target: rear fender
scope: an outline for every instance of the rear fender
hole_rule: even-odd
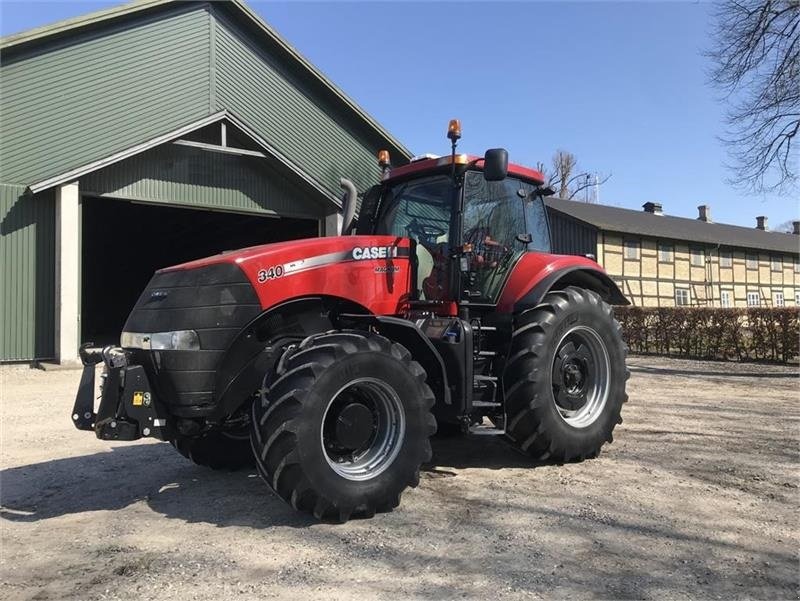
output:
[[[536,306],[541,303],[546,294],[552,290],[559,290],[571,285],[591,290],[599,294],[604,301],[612,305],[626,305],[630,304],[614,281],[600,269],[594,269],[583,266],[572,266],[563,268],[550,273],[539,281],[514,304],[514,314]]]
[[[344,299],[320,296],[294,299],[275,306],[261,313],[241,330],[226,351],[216,375],[215,386],[215,410],[210,419],[221,420],[237,411],[241,405],[262,387],[264,377],[273,367],[287,345],[313,334],[324,332],[335,328],[330,314],[335,311],[347,311],[353,313],[368,312],[362,307]]]

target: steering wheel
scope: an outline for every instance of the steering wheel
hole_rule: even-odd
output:
[[[414,218],[407,227],[409,234],[416,233],[423,241],[430,243],[435,242],[437,238],[446,234],[446,230],[443,229],[434,225],[426,224],[421,224]]]

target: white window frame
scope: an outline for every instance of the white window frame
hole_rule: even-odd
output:
[[[691,266],[699,267],[703,267],[705,264],[705,250],[702,248],[695,247],[690,249],[690,262]]]
[[[757,307],[761,305],[760,292],[751,291],[747,293],[746,297],[747,299],[747,307]]]
[[[785,299],[783,291],[777,291],[773,293],[773,307],[785,307]]]
[[[770,259],[770,263],[771,271],[776,272],[781,272],[783,269],[783,262],[782,257],[776,256],[772,256]]]
[[[800,273],[800,257],[794,257],[794,262],[793,260],[794,266],[794,272],[796,273]]]
[[[719,256],[720,267],[727,268],[732,267],[733,263],[733,257],[731,251],[720,251]]]
[[[745,260],[746,265],[746,269],[758,269],[759,263],[759,258],[757,254],[747,253]]]
[[[658,248],[658,261],[664,263],[672,263],[674,260],[674,247],[672,244],[664,243],[659,243]],[[668,258],[663,258],[666,256]]]
[[[636,240],[623,240],[623,258],[626,260],[639,260],[640,242]],[[633,256],[629,256],[629,251],[633,251]]]
[[[730,308],[733,306],[732,299],[732,290],[722,290],[720,293],[720,306],[723,308]]]
[[[674,293],[675,303],[676,306],[691,306],[691,293],[690,289],[686,288],[676,288]],[[684,294],[679,295],[679,293],[684,293],[685,291],[685,302],[679,302],[679,296],[683,298]]]

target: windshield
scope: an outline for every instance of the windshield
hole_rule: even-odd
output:
[[[385,189],[375,233],[407,237],[416,241],[415,254],[417,278],[415,284],[417,299],[442,301],[449,299],[449,231],[453,188],[452,179],[446,175],[438,175],[401,182]]]
[[[375,233],[393,235],[412,238],[421,243],[428,245],[447,244],[450,220],[450,206],[452,195],[452,180],[445,174],[402,182],[386,189],[382,202],[382,212],[377,223]]]

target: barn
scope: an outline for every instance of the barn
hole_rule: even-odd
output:
[[[387,147],[398,165],[408,160],[409,152],[281,37],[243,2],[181,2],[149,0],[107,10],[0,39],[0,223],[2,266],[0,301],[0,361],[75,361],[80,342],[113,343],[140,291],[157,268],[253,244],[335,233],[340,202],[339,178],[350,177],[361,192],[378,180],[379,170],[374,155]]]

